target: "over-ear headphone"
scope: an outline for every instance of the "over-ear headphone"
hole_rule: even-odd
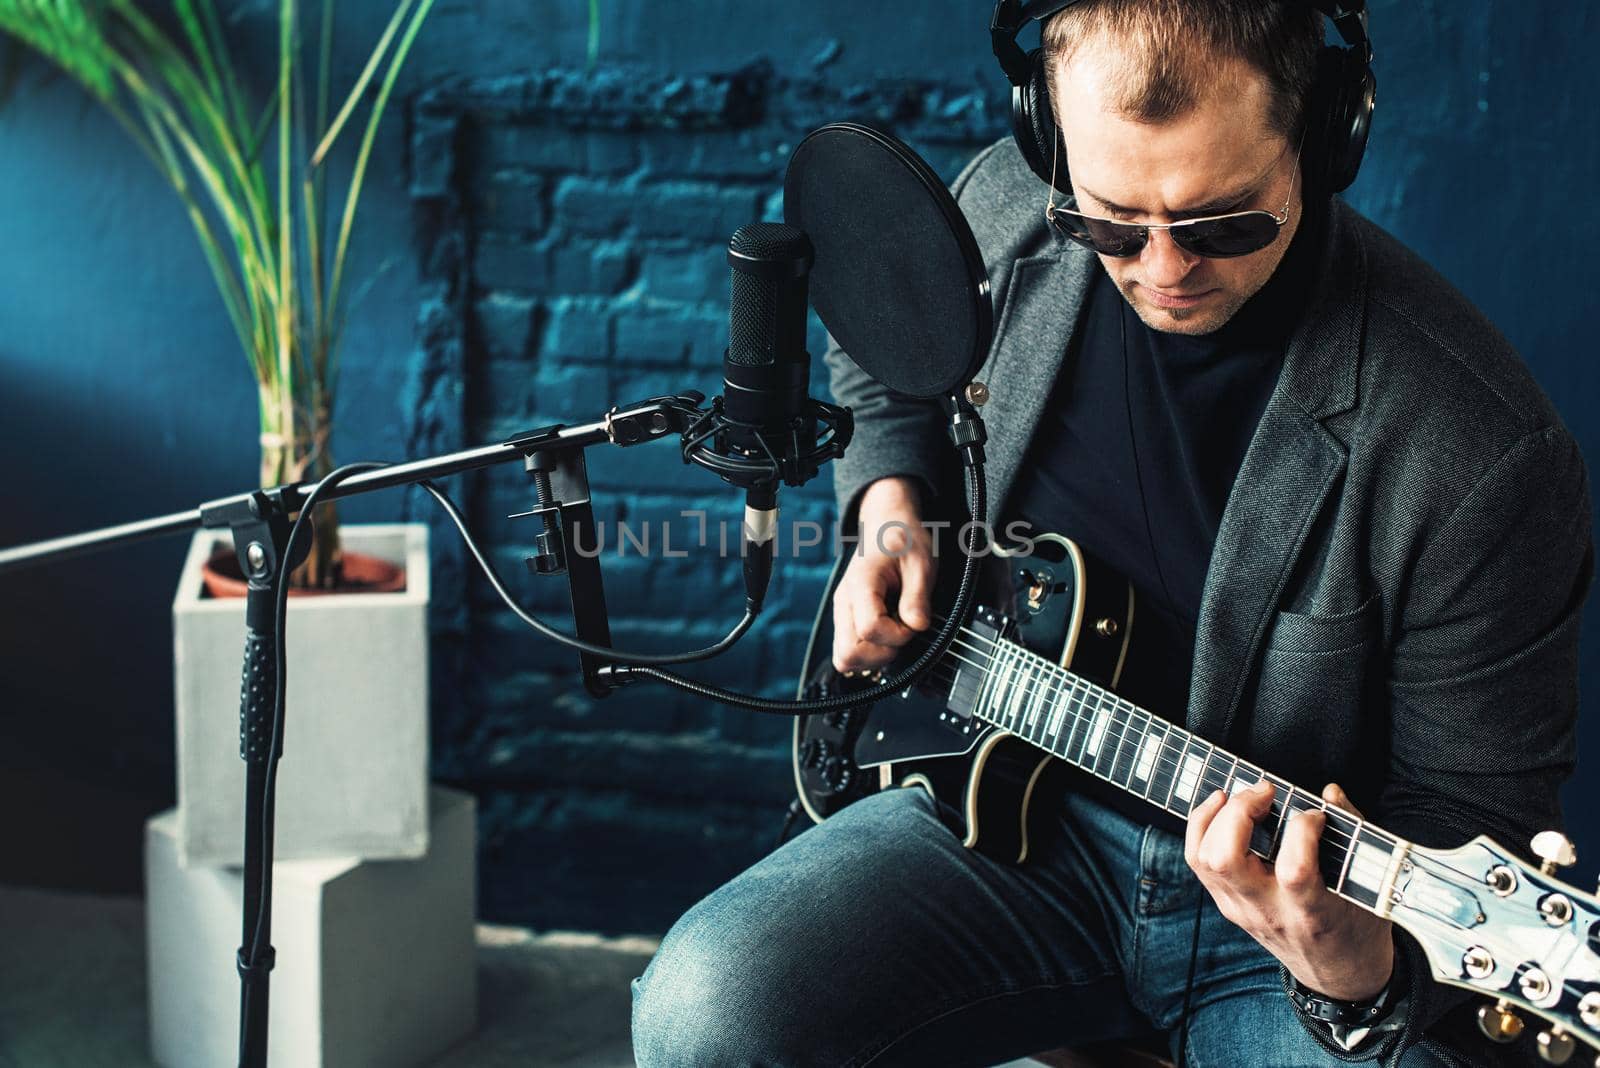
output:
[[[1313,190],[1331,194],[1349,187],[1358,172],[1368,138],[1377,82],[1370,65],[1373,50],[1368,36],[1365,0],[1296,0],[1317,9],[1333,21],[1347,47],[1325,46],[1319,54],[1317,73],[1306,105],[1304,163],[1307,185]],[[993,50],[1012,85],[1011,125],[1018,148],[1034,173],[1067,195],[1072,194],[1064,150],[1049,99],[1049,87],[1042,47],[1025,53],[1015,40],[1029,21],[1041,21],[1081,0],[997,0],[990,27]]]

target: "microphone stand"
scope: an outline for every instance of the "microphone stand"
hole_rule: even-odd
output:
[[[282,753],[282,729],[273,747],[277,650],[283,639],[276,626],[275,584],[304,559],[284,560],[292,521],[316,484],[296,483],[210,501],[193,510],[42,542],[0,550],[0,573],[196,528],[228,529],[248,586],[240,713],[240,755],[247,765],[245,805],[242,943],[235,960],[241,983],[240,1068],[266,1068],[269,979],[276,957],[270,942],[273,809],[268,784],[271,765]],[[521,460],[534,481],[537,507],[512,518],[536,517],[541,525],[528,566],[538,574],[567,574],[577,637],[593,644],[611,645],[598,554],[568,553],[582,527],[595,530],[584,449],[601,442],[626,447],[690,430],[707,418],[698,408],[704,395],[691,391],[610,410],[601,420],[577,426],[555,424],[522,433],[500,443],[354,474],[329,488],[318,498],[332,500]],[[579,651],[585,688],[597,698],[616,688],[600,674],[598,657]]]

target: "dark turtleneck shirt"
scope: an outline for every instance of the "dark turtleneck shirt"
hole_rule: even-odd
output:
[[[1133,641],[1118,690],[1125,698],[1175,723],[1185,719],[1201,595],[1221,517],[1250,441],[1277,381],[1286,346],[1306,307],[1325,225],[1326,209],[1305,215],[1286,255],[1267,283],[1218,331],[1194,336],[1160,332],[1145,325],[1103,269],[1095,271],[1076,330],[1003,514],[1001,527],[1020,518],[1035,530],[1064,534],[1134,583],[1137,601]],[[1182,829],[1157,809],[1139,805],[1139,819]],[[1112,789],[1105,799],[1117,804],[1121,796]]]

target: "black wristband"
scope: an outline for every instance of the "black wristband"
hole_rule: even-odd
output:
[[[1392,981],[1370,1000],[1348,1001],[1331,998],[1307,988],[1291,975],[1290,998],[1306,1014],[1325,1023],[1347,1026],[1372,1026],[1382,1021],[1392,1008],[1388,995],[1392,985]]]

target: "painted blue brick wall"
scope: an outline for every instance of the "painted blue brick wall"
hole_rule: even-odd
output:
[[[893,124],[946,176],[1003,128],[1004,99],[983,32],[988,7],[979,0],[934,0],[906,10],[828,0],[778,9],[730,0],[604,0],[600,63],[584,69],[587,3],[440,5],[420,41],[396,117],[380,139],[353,271],[370,281],[346,341],[337,456],[391,459],[439,453],[551,421],[588,421],[611,403],[691,387],[715,393],[726,334],[726,239],[740,223],[779,213],[782,169],[796,139],[822,120],[865,114]],[[181,508],[248,484],[254,472],[252,396],[204,268],[172,199],[115,129],[66,86],[29,70],[0,115],[0,445],[10,480],[0,545]],[[397,493],[349,503],[351,519],[425,518],[434,524],[434,774],[480,797],[482,915],[537,925],[659,932],[696,897],[766,851],[789,797],[787,723],[644,688],[596,701],[574,683],[575,657],[530,635],[500,605],[424,498]],[[1600,45],[1595,11],[1484,0],[1446,4],[1374,3],[1381,96],[1377,135],[1352,201],[1433,261],[1512,337],[1597,464],[1600,436],[1587,264],[1600,227],[1586,195],[1600,164],[1600,123],[1577,75]],[[68,782],[102,781],[150,810],[171,801],[170,591],[181,547],[160,544],[0,583],[0,745]],[[713,640],[733,621],[740,598],[737,562],[697,553],[677,559],[606,556],[607,590],[619,644],[660,650]],[[592,455],[597,514],[610,528],[670,525],[675,546],[692,544],[698,516],[737,523],[739,500],[659,446]],[[787,690],[825,577],[825,550],[783,560],[763,623],[726,659],[695,672],[718,682],[775,694]],[[523,569],[531,490],[511,466],[451,481],[499,570],[529,610],[560,621],[566,590]],[[384,15],[377,2],[341,4],[339,64],[352,78]],[[1574,814],[1592,807],[1600,780],[1600,743],[1585,725],[1583,764],[1566,797]],[[828,524],[832,505],[822,481],[786,497],[786,514]],[[237,5],[240,40],[271,42],[258,5]],[[1583,664],[1587,708],[1600,681],[1600,643],[1590,629]],[[0,877],[30,878],[27,843],[9,850]],[[1581,853],[1594,857],[1600,831],[1576,824]],[[196,363],[216,368],[194,405]]]
[[[417,99],[413,156],[447,177],[411,183],[422,213],[455,221],[426,235],[469,250],[460,260],[419,249],[421,261],[443,263],[437,285],[463,295],[464,419],[476,438],[494,439],[543,422],[593,420],[607,404],[693,387],[716,392],[727,331],[727,240],[740,225],[777,214],[788,149],[810,128],[838,115],[870,113],[920,137],[952,169],[1000,131],[994,99],[928,79],[835,86],[813,75],[785,77],[769,62],[685,77],[670,71],[601,69],[582,79],[565,70],[458,80]],[[475,577],[467,582],[463,672],[440,686],[441,719],[467,728],[442,741],[435,769],[485,796],[484,906],[491,914],[543,923],[660,928],[697,895],[762,853],[779,826],[791,792],[786,760],[790,721],[713,707],[675,692],[637,689],[597,703],[573,681],[574,655],[533,638]],[[623,646],[662,650],[711,643],[733,623],[743,594],[736,555],[718,558],[718,543],[737,551],[739,500],[665,446],[591,454],[598,518],[611,535],[604,561],[614,640]],[[724,685],[770,694],[789,693],[826,578],[828,549],[784,550],[767,619],[731,655],[690,673]],[[565,583],[527,576],[527,522],[504,519],[530,506],[524,475],[509,471],[484,473],[469,491],[478,525],[521,602],[550,615],[565,610]],[[835,511],[824,480],[785,496],[785,513],[830,542]],[[562,859],[563,885],[536,896],[526,892],[555,842],[570,850],[587,837],[590,860]],[[681,553],[668,557],[663,533]],[[613,852],[637,857],[618,866]]]

